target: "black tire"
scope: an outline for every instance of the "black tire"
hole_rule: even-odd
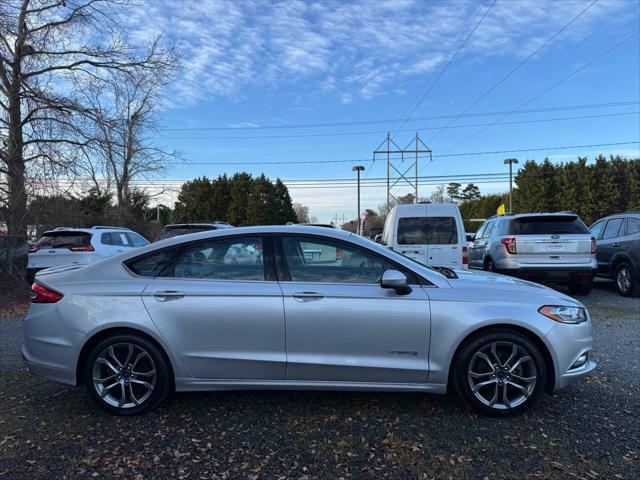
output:
[[[614,279],[619,295],[627,297],[634,297],[640,295],[640,280],[631,267],[627,262],[621,262],[616,267],[614,275]],[[625,275],[624,280],[621,276]]]
[[[124,333],[114,335],[103,340],[94,347],[89,354],[84,369],[84,380],[89,398],[101,408],[111,414],[129,416],[147,412],[159,406],[170,394],[173,383],[171,376],[172,372],[165,357],[155,344],[144,337],[135,334]],[[105,389],[112,384],[105,382],[99,386],[94,383],[94,372],[101,378],[117,377],[111,380],[117,384],[110,389]],[[119,399],[124,388],[126,397],[136,399],[126,402],[123,406],[113,405],[116,395]],[[112,367],[107,366],[102,360],[96,364],[98,358],[104,355]],[[108,353],[111,346],[118,362],[115,362]],[[98,388],[102,388],[105,393],[104,397],[98,392]],[[150,390],[148,386],[142,385],[140,381],[152,386]],[[129,344],[132,348],[133,354],[129,354]],[[139,369],[141,375],[132,375]],[[123,371],[117,363],[123,364]],[[125,368],[133,363],[133,368]],[[155,376],[150,376],[150,372],[155,372]],[[138,359],[142,352],[146,354]]]
[[[495,272],[495,265],[491,258],[489,258],[489,257],[485,259],[484,264],[484,270],[492,272]]]
[[[547,371],[541,350],[528,337],[513,330],[501,328],[484,332],[465,341],[459,350],[452,366],[452,381],[460,398],[480,413],[488,416],[499,417],[507,417],[520,414],[532,406],[539,398],[544,390],[547,379]],[[505,380],[500,380],[491,374],[491,370],[487,373],[480,373],[483,377],[476,380],[469,376],[470,368],[475,368],[471,372],[477,375],[478,366],[471,361],[484,363],[475,353],[491,350],[493,344],[497,345],[496,351],[499,357],[504,363],[508,363],[512,345],[516,345],[518,354],[524,357],[531,358],[520,363],[513,372],[505,373]],[[488,385],[479,389],[480,395],[488,394],[488,396],[498,395],[498,400],[503,405],[489,405],[492,400],[486,399],[487,403],[480,400],[473,391],[472,382],[493,382]],[[535,382],[522,383],[526,388],[527,394],[522,393],[517,389],[511,386],[511,382],[521,383],[513,377],[514,373],[522,379],[526,374],[529,379],[534,374]],[[487,367],[499,372],[500,367],[496,369],[497,364],[491,366],[487,363]],[[507,391],[507,402],[502,402],[503,391]],[[505,372],[514,365],[507,365]],[[514,364],[518,363],[517,356]],[[499,380],[504,383],[498,385]]]
[[[579,296],[588,295],[592,291],[593,285],[593,279],[585,282],[573,282],[569,283],[568,287],[571,294],[576,295],[581,295]]]

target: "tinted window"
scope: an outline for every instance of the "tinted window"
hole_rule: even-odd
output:
[[[425,217],[407,217],[399,219],[398,224],[397,243],[401,245],[423,245],[427,243],[426,221]]]
[[[588,229],[580,219],[576,216],[550,216],[520,217],[514,221],[514,235],[538,235],[561,234],[585,234],[589,233]]]
[[[593,225],[590,230],[591,235],[595,238],[598,239],[601,231],[605,223],[606,222],[600,221]]]
[[[475,239],[481,239],[487,226],[487,223],[484,223],[475,234]]]
[[[37,247],[43,249],[47,248],[51,249],[60,248],[67,248],[71,246],[77,246],[90,245],[91,239],[91,234],[86,232],[74,231],[56,231],[54,232],[47,232],[40,238],[36,244]]]
[[[350,283],[363,283],[372,284],[380,282],[384,270],[381,258],[362,250],[329,240],[306,237],[283,237],[282,241],[284,252],[292,281],[301,282]]]
[[[173,248],[156,252],[132,259],[125,263],[125,264],[130,271],[136,275],[152,277],[158,275],[173,259],[178,249]]]
[[[224,280],[265,280],[262,239],[258,237],[242,237],[240,238],[227,238],[208,241],[189,246],[185,249],[180,258],[175,264],[172,272],[163,272],[162,276],[171,276],[177,278],[190,278]]]
[[[626,220],[628,220],[627,227],[627,235],[630,235],[640,233],[640,219],[631,217],[630,217]]]
[[[623,218],[615,218],[617,219],[612,219],[608,221],[603,233],[602,239],[614,238],[620,236],[623,224]]]
[[[453,217],[427,217],[427,233],[428,235],[427,240],[428,244],[457,244],[458,242],[457,228],[455,220]]]
[[[101,233],[101,243],[107,245],[120,246],[124,246],[128,247],[131,246],[129,240],[124,232],[110,232],[106,233]]]
[[[409,245],[415,244],[419,245],[430,244],[458,244],[457,226],[454,217],[407,217],[399,219],[398,228],[398,244]]]
[[[186,225],[184,226],[174,226],[176,227],[168,226],[164,227],[158,236],[156,240],[160,240],[168,238],[171,238],[182,235],[207,231],[214,230],[217,228],[214,226],[208,226],[204,225],[196,226],[195,225],[191,226]]]

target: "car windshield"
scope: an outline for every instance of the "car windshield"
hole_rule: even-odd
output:
[[[534,235],[557,234],[588,234],[589,232],[586,226],[576,215],[564,215],[562,216],[543,216],[521,217],[516,219],[514,223],[514,235]]]
[[[36,242],[36,247],[53,249],[58,248],[66,248],[72,246],[78,246],[89,245],[91,240],[91,234],[86,232],[78,231],[55,231],[51,232],[47,232]]]
[[[161,240],[187,234],[196,233],[213,230],[217,229],[215,226],[199,225],[186,225],[182,226],[165,227],[158,236],[157,240]]]

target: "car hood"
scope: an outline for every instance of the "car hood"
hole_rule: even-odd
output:
[[[525,280],[490,272],[471,270],[454,270],[458,278],[448,280],[453,289],[468,289],[479,292],[488,300],[492,297],[498,297],[502,299],[512,299],[517,302],[523,299],[538,303],[574,305],[584,307],[582,303],[571,297],[546,286]]]

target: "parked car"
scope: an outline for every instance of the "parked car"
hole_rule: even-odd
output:
[[[577,381],[596,367],[591,357],[592,325],[588,311],[579,301],[541,285],[487,272],[459,270],[449,277],[357,235],[336,229],[288,226],[223,229],[170,239],[80,270],[69,267],[40,273],[32,289],[32,302],[24,323],[23,356],[31,373],[72,385],[85,385],[90,398],[110,413],[128,415],[144,412],[160,404],[173,389],[180,391],[249,389],[319,389],[427,392],[444,394],[450,384],[471,405],[484,414],[500,416],[514,415],[530,407],[543,394]],[[233,262],[239,251],[246,251],[250,262]],[[304,254],[316,250],[320,255]]]
[[[389,213],[385,222],[381,243],[391,250],[398,252],[428,266],[454,268],[467,268],[467,245],[463,222],[458,206],[452,203],[445,204],[420,203],[416,204],[398,204]]]
[[[614,279],[619,293],[624,296],[640,296],[640,212],[627,212],[609,216],[595,222],[590,229],[592,236],[597,240],[597,252],[598,276]]]
[[[26,278],[29,283],[33,282],[36,274],[46,268],[70,265],[87,265],[95,263],[103,259],[126,251],[144,246],[149,243],[145,238],[130,229],[107,226],[96,226],[88,228],[79,228],[59,227],[53,230],[44,232],[35,244],[29,248]]]
[[[201,232],[234,227],[226,222],[216,221],[211,223],[191,223],[169,224],[164,226],[159,233],[155,240],[157,241],[182,235]]]
[[[596,242],[583,222],[576,214],[565,212],[549,213],[510,214],[491,217],[479,229],[469,247],[469,264],[471,268],[483,269],[536,281],[567,284],[571,293],[581,295],[590,293],[596,271]]]

